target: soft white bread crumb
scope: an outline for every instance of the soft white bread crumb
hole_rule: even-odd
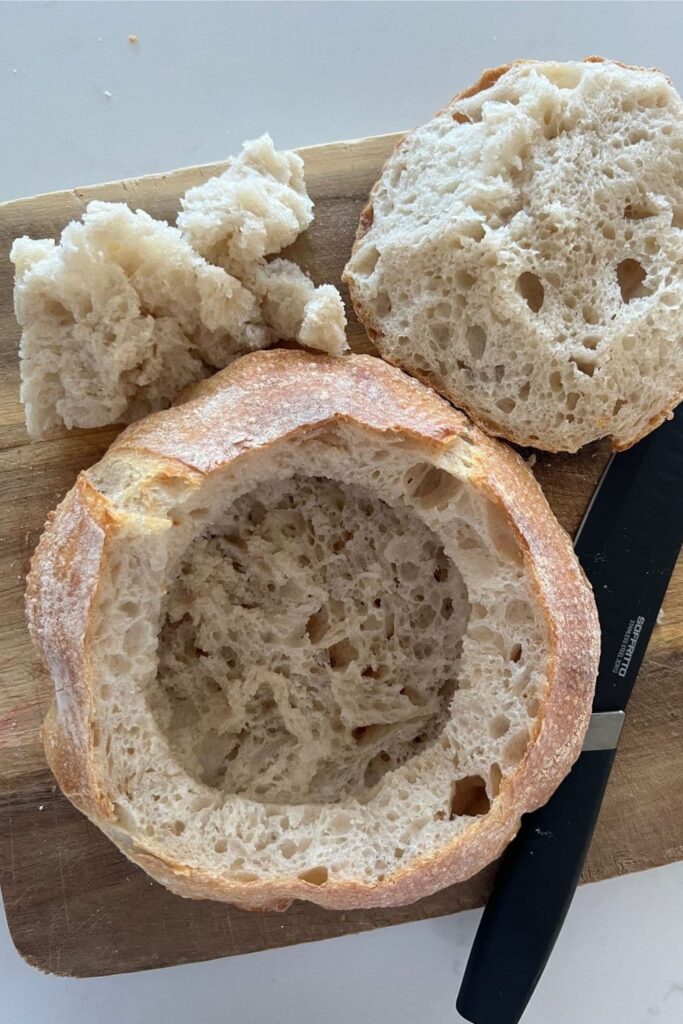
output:
[[[10,254],[16,268],[15,305],[17,318],[23,329],[20,347],[22,397],[29,433],[36,437],[55,425],[95,427],[115,422],[127,422],[167,405],[184,386],[207,375],[210,367],[223,367],[240,353],[266,344],[271,338],[260,322],[257,299],[235,278],[197,256],[177,229],[121,204],[91,202],[81,222],[68,224],[58,244],[51,240],[16,239]]]
[[[340,355],[348,349],[345,332],[346,318],[342,299],[337,289],[330,285],[315,286],[309,277],[295,264],[288,260],[278,259],[257,268],[255,275],[255,289],[262,298],[262,314],[265,322],[277,337],[293,339],[310,348],[325,351],[333,355]]]
[[[312,204],[305,191],[302,160],[294,153],[276,153],[268,136],[249,143],[224,174],[187,193],[179,221],[186,233],[119,204],[91,202],[81,223],[68,224],[60,241],[17,238],[10,253],[16,267],[15,308],[23,332],[20,347],[22,389],[28,432],[37,437],[56,425],[89,428],[117,422],[129,422],[170,404],[183,388],[227,364],[238,355],[287,339],[338,355],[345,349],[345,318],[342,299],[332,285],[319,288],[294,264],[280,259],[268,265],[263,257],[292,242],[312,220]]]
[[[300,233],[310,225],[313,219],[313,204],[306,191],[302,159],[292,151],[277,152],[269,135],[265,134],[258,139],[245,142],[241,155],[228,161],[226,171],[202,185],[190,189],[181,200],[181,211],[177,218],[177,224],[195,250],[211,262],[224,266],[237,273],[294,242]]]
[[[153,462],[135,469],[124,459],[110,459],[91,470],[90,479],[131,526],[113,539],[95,629],[100,772],[116,801],[119,820],[149,843],[162,843],[171,857],[233,879],[299,877],[323,864],[328,880],[350,878],[373,885],[388,872],[449,842],[496,802],[502,781],[517,771],[533,733],[546,681],[549,636],[538,597],[505,516],[470,483],[430,463],[421,448],[340,426],[316,439],[306,436],[241,464],[198,491],[168,487]],[[150,473],[155,483],[143,506],[154,515],[134,516]],[[477,796],[478,810],[460,810],[460,779],[467,798]],[[174,527],[164,526],[171,507]]]
[[[265,258],[292,244],[313,219],[313,205],[306,192],[301,158],[293,151],[277,152],[268,134],[244,144],[242,154],[230,160],[222,174],[188,191],[182,199],[177,224],[193,247],[208,260],[231,271],[250,284],[261,298],[263,319],[277,338],[296,340],[308,347],[339,355],[348,348],[345,335],[346,320],[342,298],[331,284],[318,288],[296,264],[282,258],[267,263]]]
[[[521,63],[488,75],[396,148],[376,185],[346,272],[356,310],[384,357],[423,378],[491,430],[514,441],[551,450],[574,450],[599,437],[610,436],[615,447],[626,447],[659,423],[683,395],[683,102],[661,72],[603,63]]]
[[[332,285],[320,285],[306,306],[304,317],[298,339],[301,344],[313,349],[323,350],[332,355],[341,355],[349,347],[345,336],[346,318],[343,303],[339,292]]]
[[[315,285],[307,275],[295,264],[288,260],[276,259],[253,268],[253,289],[260,299],[263,319],[269,325],[276,335],[283,338],[296,339],[300,331],[306,306],[315,293]]]
[[[443,729],[454,690],[469,610],[464,582],[433,532],[404,508],[393,509],[370,491],[328,480],[301,477],[262,485],[227,511],[210,539],[198,538],[185,554],[168,594],[160,638],[157,706],[172,724],[182,706],[182,727],[170,725],[173,745],[186,769],[205,783],[262,800],[293,803],[334,801],[369,790],[384,774],[411,758]],[[202,654],[188,665],[188,653],[197,647]],[[407,642],[405,632],[413,633],[414,643]]]

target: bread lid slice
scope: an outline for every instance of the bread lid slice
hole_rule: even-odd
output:
[[[360,220],[356,242],[345,272],[355,309],[382,356],[436,388],[490,432],[518,443],[552,451],[571,451],[604,436],[619,450],[630,446],[669,416],[683,396],[683,175],[683,102],[668,78],[659,71],[590,58],[582,63],[519,61],[489,71],[428,122],[407,135],[387,161]]]
[[[498,855],[517,830],[521,815],[546,801],[579,753],[589,719],[600,635],[592,595],[571,547],[526,464],[424,386],[368,355],[336,359],[276,349],[247,356],[195,389],[184,404],[128,427],[98,464],[84,472],[48,523],[28,574],[27,605],[31,634],[55,685],[55,700],[44,725],[47,758],[64,793],[136,863],[180,895],[229,901],[252,908],[282,907],[299,897],[332,909],[405,904],[472,875]]]

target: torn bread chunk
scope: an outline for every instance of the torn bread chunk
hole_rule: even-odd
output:
[[[266,260],[293,242],[313,221],[313,205],[305,190],[303,160],[294,152],[277,152],[268,134],[244,144],[242,154],[230,160],[223,174],[189,190],[182,199],[177,224],[195,250],[211,262],[248,281],[260,297],[264,321],[278,338],[295,340],[308,347],[340,355],[348,348],[345,335],[346,318],[341,297],[333,285],[315,286],[309,277],[292,261],[284,259]]]
[[[332,285],[315,286],[312,280],[295,264],[288,260],[278,259],[257,268],[254,277],[255,292],[261,297],[261,307],[264,321],[277,337],[294,339],[306,347],[324,351],[332,355],[342,355],[348,348],[345,335],[346,319],[343,302],[339,293]]]
[[[15,310],[23,331],[20,345],[21,391],[29,433],[35,437],[56,426],[92,428],[115,422],[128,422],[168,404],[183,387],[228,364],[237,355],[269,343],[270,334],[261,322],[257,299],[235,278],[199,257],[175,228],[121,204],[90,202],[82,221],[70,224],[63,231],[60,242],[20,238],[15,241],[10,255],[16,267]]]
[[[346,318],[342,301],[338,291],[332,285],[322,285],[317,288],[305,308],[304,317],[298,338],[301,344],[309,348],[325,351],[332,355],[341,355],[348,347],[345,335]]]
[[[29,433],[36,438],[55,426],[90,428],[132,421],[169,405],[180,391],[247,352],[287,339],[337,355],[345,351],[345,314],[340,294],[329,284],[318,288],[292,261],[279,260],[269,264],[264,258],[291,243],[312,220],[312,203],[305,191],[302,160],[294,153],[276,153],[268,136],[245,145],[242,155],[231,162],[224,174],[187,193],[179,223],[185,232],[121,204],[90,202],[82,221],[67,225],[58,244],[53,240],[16,239],[10,256],[15,264],[15,310],[22,332],[20,347],[21,391]]]
[[[313,204],[306,191],[303,160],[293,151],[277,152],[269,135],[265,134],[258,139],[245,142],[240,156],[229,160],[224,172],[201,185],[189,189],[181,200],[181,211],[177,218],[177,225],[196,251],[210,262],[223,266],[239,276],[267,256],[278,252],[293,242],[313,222]]]

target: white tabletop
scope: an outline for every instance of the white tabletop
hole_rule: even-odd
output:
[[[683,87],[683,6],[678,3],[233,3],[0,3],[0,138],[0,200],[221,159],[237,150],[242,140],[268,130],[281,148],[404,129],[425,119],[484,68],[521,56],[568,59],[596,53],[635,63],[661,66]],[[313,1024],[455,1022],[454,1000],[478,917],[474,912],[319,943],[203,964],[88,981],[47,977],[26,966],[14,951],[3,917],[0,921],[0,1018],[8,1024],[123,1024],[213,1024]],[[555,951],[524,1021],[528,1024],[679,1024],[683,1018],[683,865],[678,864],[580,889]]]

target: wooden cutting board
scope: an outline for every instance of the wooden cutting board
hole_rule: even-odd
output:
[[[29,962],[46,971],[79,976],[111,974],[261,950],[451,913],[484,903],[493,870],[407,908],[339,913],[298,902],[285,914],[243,912],[218,903],[183,900],[163,889],[132,864],[59,793],[45,762],[39,732],[52,690],[31,649],[24,622],[22,593],[28,562],[48,512],[58,503],[80,470],[99,459],[118,431],[112,429],[58,432],[39,442],[29,443],[18,398],[17,328],[12,313],[12,269],[6,256],[14,236],[56,237],[67,221],[79,217],[90,198],[124,201],[155,216],[174,219],[180,193],[222,169],[217,165],[21,200],[0,206],[0,666],[0,878],[10,929],[18,950]],[[679,564],[665,601],[663,621],[655,630],[633,699],[583,880],[592,881],[683,859],[683,722],[680,678],[683,668],[683,562]],[[291,251],[316,280],[338,283],[366,194],[399,135],[303,149],[308,187],[315,200],[316,222]],[[534,470],[560,520],[571,531],[575,530],[609,454],[605,446],[597,443],[575,456],[539,455]],[[357,349],[371,350],[363,331],[350,313],[352,345]]]

